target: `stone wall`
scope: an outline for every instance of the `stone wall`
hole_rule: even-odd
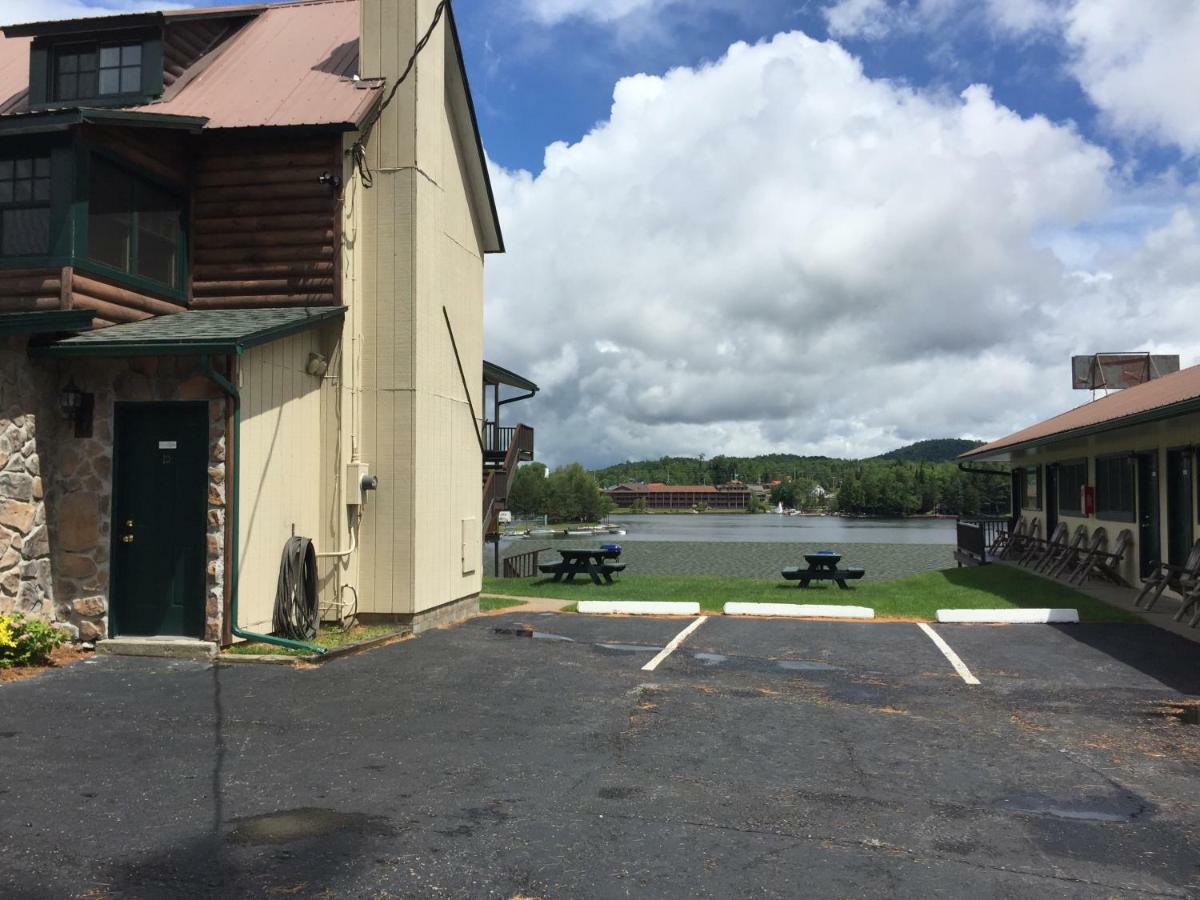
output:
[[[81,640],[98,640],[108,635],[113,457],[113,414],[116,401],[209,400],[209,441],[208,584],[205,638],[219,640],[224,604],[225,466],[225,397],[200,372],[195,358],[157,358],[126,360],[79,360],[66,363],[28,358],[23,342],[0,345],[0,456],[10,455],[0,474],[0,544],[7,546],[0,564],[0,612],[10,607],[56,622]],[[83,391],[95,395],[92,436],[79,439],[57,411],[58,390],[71,379]]]
[[[50,400],[46,382],[30,368],[22,339],[6,338],[0,341],[0,614],[18,610],[49,619],[55,618],[51,551],[44,495],[45,491],[39,441],[54,441],[53,422],[46,414]]]

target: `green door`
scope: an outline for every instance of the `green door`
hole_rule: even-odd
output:
[[[1189,554],[1193,543],[1193,500],[1194,490],[1192,470],[1192,450],[1188,448],[1169,450],[1167,456],[1168,561],[1177,565],[1183,565]]]
[[[117,403],[115,410],[114,480],[113,494],[112,634],[116,635],[176,635],[201,638],[205,621],[208,428],[207,403]]]

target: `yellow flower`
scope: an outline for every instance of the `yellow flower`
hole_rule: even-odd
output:
[[[16,641],[13,635],[10,620],[6,617],[0,616],[0,648],[6,647],[15,649]]]

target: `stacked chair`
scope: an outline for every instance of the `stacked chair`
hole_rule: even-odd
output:
[[[1200,539],[1193,546],[1185,562],[1181,565],[1159,562],[1153,562],[1151,574],[1142,579],[1142,589],[1135,601],[1135,605],[1148,611],[1157,603],[1165,590],[1170,589],[1178,593],[1182,599],[1180,608],[1174,618],[1181,622],[1188,613],[1192,613],[1189,625],[1194,628],[1200,623]]]

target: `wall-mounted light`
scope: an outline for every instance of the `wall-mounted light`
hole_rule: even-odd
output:
[[[325,375],[328,370],[329,364],[328,359],[319,353],[310,352],[306,366],[306,372],[311,375],[317,377],[321,377]]]
[[[319,183],[332,187],[335,191],[340,192],[343,184],[342,176],[328,172],[324,172],[319,178]]]
[[[93,420],[94,398],[93,394],[83,392],[74,382],[72,377],[60,392],[59,399],[60,411],[67,422],[74,425],[75,437],[80,438],[86,438],[91,437]]]

